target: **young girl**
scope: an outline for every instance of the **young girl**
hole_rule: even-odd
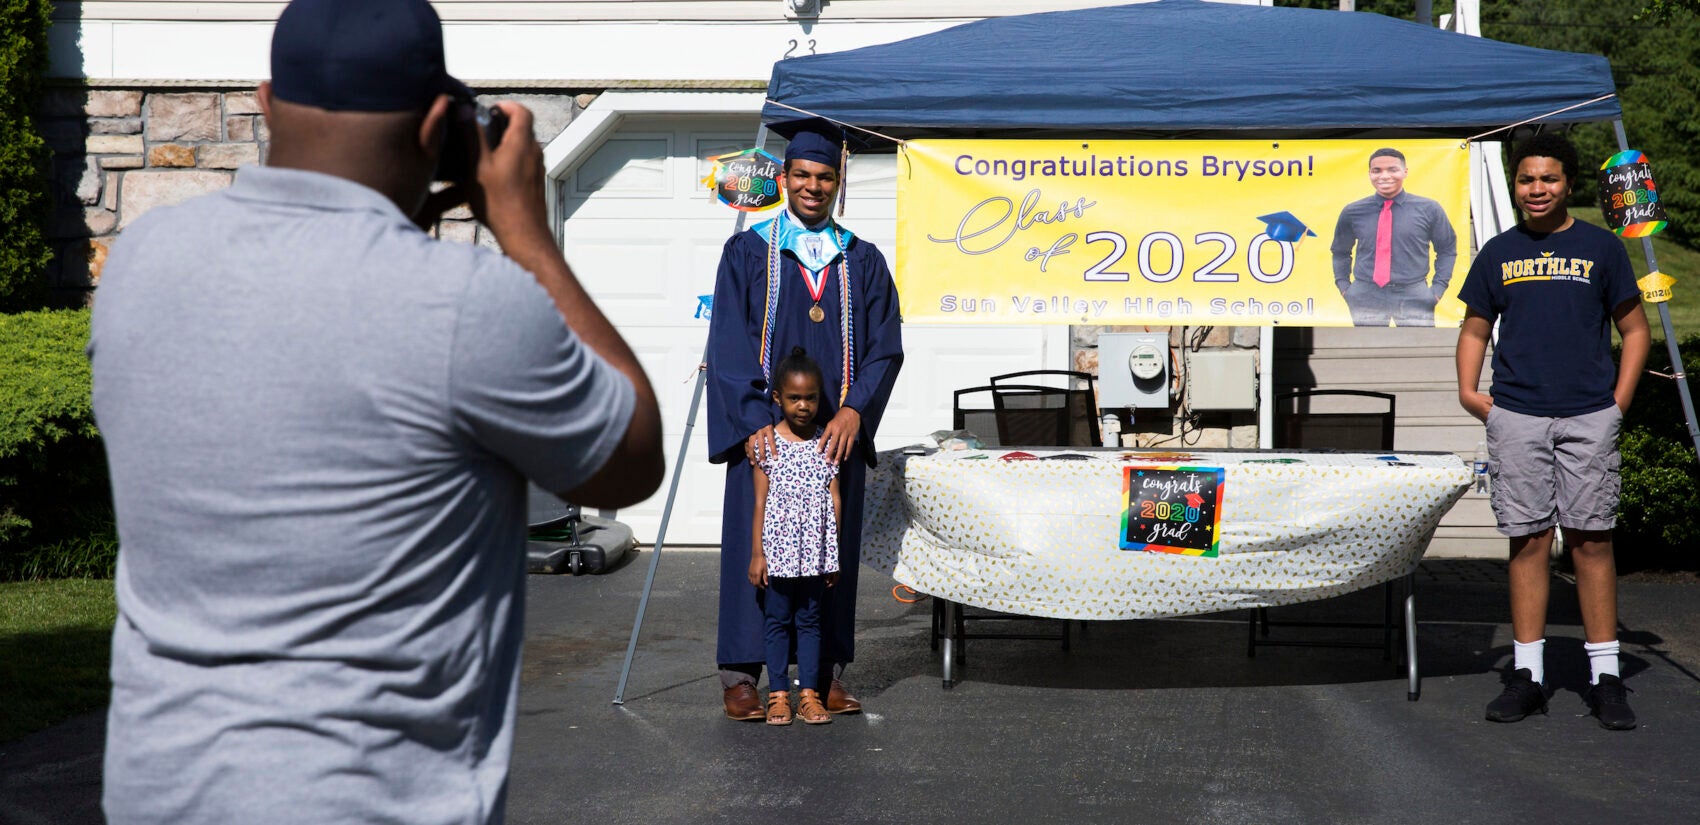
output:
[[[776,453],[756,463],[754,475],[755,506],[749,579],[757,588],[764,588],[765,642],[769,680],[766,721],[770,725],[791,725],[789,653],[795,641],[800,700],[796,715],[809,725],[832,722],[818,690],[821,644],[820,605],[825,589],[836,581],[839,568],[837,527],[841,504],[837,466],[824,456],[815,417],[819,409],[823,380],[821,369],[799,346],[774,371],[772,396],[783,414],[775,429]]]

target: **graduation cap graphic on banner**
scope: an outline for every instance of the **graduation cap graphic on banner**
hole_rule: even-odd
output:
[[[1257,217],[1257,219],[1265,224],[1265,232],[1271,240],[1297,243],[1305,237],[1317,237],[1316,233],[1310,230],[1304,222],[1289,212],[1281,211]]]

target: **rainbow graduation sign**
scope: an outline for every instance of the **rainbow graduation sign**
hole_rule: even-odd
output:
[[[1599,177],[1599,189],[1601,210],[1609,226],[1620,236],[1633,238],[1649,236],[1666,228],[1668,221],[1646,155],[1638,150],[1626,150],[1610,156],[1602,165]]]
[[[1141,550],[1214,558],[1219,556],[1221,508],[1225,485],[1225,469],[1220,467],[1169,466],[1130,466],[1125,468],[1122,492],[1123,507],[1119,543],[1123,550]]]

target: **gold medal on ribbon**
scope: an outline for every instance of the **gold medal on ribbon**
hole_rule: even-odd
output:
[[[823,295],[828,269],[824,266],[818,273],[813,274],[805,267],[799,263],[798,268],[808,289],[810,297],[815,302],[808,312],[810,320],[817,323],[824,321],[825,313],[819,303]]]

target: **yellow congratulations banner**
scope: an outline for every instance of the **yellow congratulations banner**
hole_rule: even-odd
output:
[[[1036,323],[1348,326],[1458,326],[1464,311],[1456,296],[1469,264],[1468,150],[1456,140],[1161,141],[912,140],[900,153],[896,276],[905,321],[936,323]],[[1377,261],[1377,241],[1388,238],[1386,261]],[[1381,206],[1391,191],[1394,204],[1384,219]]]

